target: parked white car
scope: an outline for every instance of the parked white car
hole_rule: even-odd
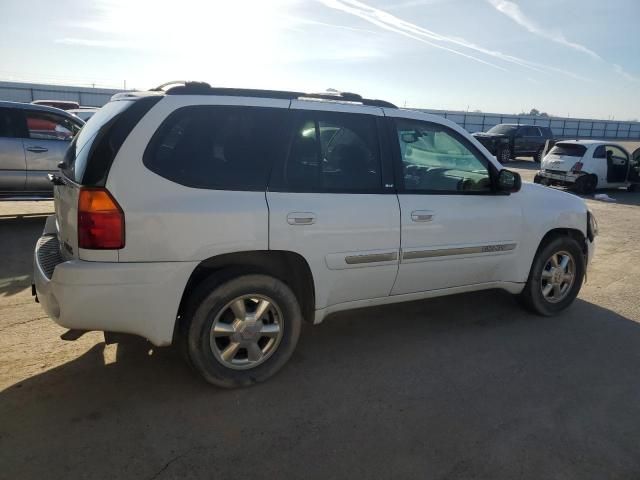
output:
[[[580,290],[597,234],[596,220],[579,197],[531,184],[521,184],[519,174],[504,169],[481,144],[450,120],[350,94],[320,94],[212,88],[202,83],[188,83],[160,91],[119,95],[97,112],[72,143],[61,175],[54,177],[56,215],[49,218],[34,253],[35,292],[45,311],[60,325],[78,331],[95,330],[136,334],[159,346],[179,343],[193,367],[210,383],[227,387],[246,385],[268,378],[284,365],[296,346],[303,319],[316,325],[332,312],[472,291],[499,288],[518,295],[526,307],[541,315],[552,315],[570,306]]]
[[[542,161],[541,168],[533,182],[548,185],[560,185],[573,187],[580,193],[587,194],[592,193],[598,188],[615,188],[626,187],[631,191],[635,190],[640,182],[640,149],[636,150],[630,155],[623,146],[611,142],[595,140],[569,140],[556,143]]]

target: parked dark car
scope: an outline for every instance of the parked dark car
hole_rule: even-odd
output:
[[[551,129],[547,127],[528,125],[504,124],[500,124],[493,127],[486,132],[474,133],[473,136],[489,150],[502,163],[506,163],[509,159],[521,156],[532,156],[535,162],[540,162],[542,158],[547,140],[551,140],[553,136]]]

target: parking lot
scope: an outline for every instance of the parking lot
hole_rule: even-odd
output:
[[[31,297],[31,254],[47,213],[53,210],[52,202],[0,203],[0,478],[182,478],[346,478],[619,479],[640,477],[640,301],[640,193],[607,191],[616,203],[587,200],[601,225],[598,247],[587,281],[573,307],[556,318],[541,318],[523,311],[508,293],[489,291],[337,314],[318,327],[305,326],[299,346],[288,365],[274,378],[253,388],[227,391],[204,384],[171,348],[148,350],[144,345],[104,346],[102,334],[90,333],[73,343],[58,338],[64,330],[48,319]],[[529,161],[515,161],[508,165],[530,181],[537,166]]]

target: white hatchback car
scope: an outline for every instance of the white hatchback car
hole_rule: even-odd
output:
[[[544,158],[541,164],[541,169],[535,177],[533,182],[548,185],[560,185],[573,187],[580,193],[587,194],[592,193],[598,188],[615,188],[626,187],[631,191],[635,190],[640,182],[640,149],[635,150],[631,155],[620,145],[606,141],[594,140],[569,140],[557,142]]]
[[[519,296],[530,310],[549,316],[569,306],[578,294],[593,250],[597,226],[584,201],[576,196],[521,182],[518,174],[505,170],[485,148],[456,124],[440,117],[397,108],[388,102],[364,99],[354,94],[325,94],[212,88],[206,84],[190,82],[161,91],[118,95],[94,115],[72,143],[60,175],[53,176],[56,214],[49,218],[35,251],[35,292],[44,309],[57,323],[75,331],[97,330],[136,334],[159,346],[178,343],[195,369],[210,383],[228,387],[246,385],[268,378],[284,365],[296,346],[303,319],[316,325],[332,312],[498,287]]]

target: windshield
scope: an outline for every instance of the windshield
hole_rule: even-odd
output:
[[[578,157],[582,157],[586,151],[586,147],[584,145],[574,144],[568,144],[558,143],[553,147],[549,153],[551,155],[565,156]]]
[[[83,127],[69,146],[65,156],[63,172],[68,177],[78,183],[82,183],[81,180],[87,167],[87,161],[91,147],[96,137],[103,127],[108,124],[131,105],[134,101],[112,101],[97,111],[91,117]]]
[[[486,133],[495,134],[509,134],[513,132],[517,129],[517,126],[511,125],[497,125],[493,127]]]

